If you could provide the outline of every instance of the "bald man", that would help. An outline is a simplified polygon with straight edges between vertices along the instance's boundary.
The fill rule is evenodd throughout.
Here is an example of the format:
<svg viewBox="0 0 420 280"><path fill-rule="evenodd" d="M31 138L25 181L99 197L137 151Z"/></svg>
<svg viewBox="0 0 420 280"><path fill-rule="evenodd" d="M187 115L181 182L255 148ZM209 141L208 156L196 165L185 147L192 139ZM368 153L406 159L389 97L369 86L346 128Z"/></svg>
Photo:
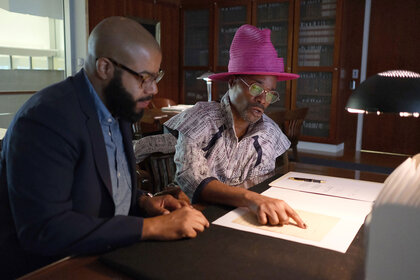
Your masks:
<svg viewBox="0 0 420 280"><path fill-rule="evenodd" d="M95 27L88 40L88 54L85 69L64 81L48 87L33 95L21 108L10 125L4 140L0 168L0 274L2 278L14 278L66 256L99 253L146 239L168 240L195 236L209 225L205 217L186 203L168 195L153 197L136 189L135 161L131 141L131 122L138 120L151 99L158 91L157 84L164 74L160 70L162 56L159 46L151 35L139 24L126 18L114 17L104 20Z"/></svg>

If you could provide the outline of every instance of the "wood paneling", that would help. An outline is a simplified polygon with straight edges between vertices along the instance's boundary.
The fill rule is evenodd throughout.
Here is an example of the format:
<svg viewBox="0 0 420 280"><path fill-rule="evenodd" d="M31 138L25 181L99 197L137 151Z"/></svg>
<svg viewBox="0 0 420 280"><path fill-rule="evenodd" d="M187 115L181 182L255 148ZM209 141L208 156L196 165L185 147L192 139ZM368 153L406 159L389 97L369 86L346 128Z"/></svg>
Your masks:
<svg viewBox="0 0 420 280"><path fill-rule="evenodd" d="M107 17L114 16L120 16L124 15L125 7L125 1L105 0L88 0L89 32L91 32L94 27L102 20Z"/></svg>
<svg viewBox="0 0 420 280"><path fill-rule="evenodd" d="M420 49L420 33L418 29L420 26L420 4L418 0L407 0L403 1L385 0L372 0L368 58L367 73L367 77L388 70L400 69L409 70L420 73L420 57L418 53ZM365 116L362 145L362 149L390 152L407 154L412 155L420 152L420 118L401 118L395 115L391 116Z"/></svg>
<svg viewBox="0 0 420 280"><path fill-rule="evenodd" d="M161 45L163 56L162 64L161 68L165 71L165 76L159 84L159 97L169 98L179 103L181 99L180 97L179 68L180 59L179 42L179 28L180 22L179 11L179 7L173 5L163 4L158 4L156 8L156 17L161 23Z"/></svg>
<svg viewBox="0 0 420 280"><path fill-rule="evenodd" d="M124 14L124 16L131 16L138 17L146 19L155 19L154 12L154 6L153 2L149 1L129 0L125 0L126 5L125 3L126 8Z"/></svg>
<svg viewBox="0 0 420 280"><path fill-rule="evenodd" d="M360 76L363 33L364 15L365 0L347 0L343 2L345 14L343 12L340 60L340 75L338 89L339 93L338 95L337 124L338 142L344 142L346 147L353 147L350 149L354 150L356 136L357 114L348 113L345 109L347 101L352 92L350 88L350 81L355 80L358 86L360 79L352 79L352 69L359 69L359 78Z"/></svg>
<svg viewBox="0 0 420 280"><path fill-rule="evenodd" d="M362 149L413 155L420 152L420 119L416 118L402 118L394 114L386 114L378 116L373 114L365 116L364 120L364 124L362 144Z"/></svg>

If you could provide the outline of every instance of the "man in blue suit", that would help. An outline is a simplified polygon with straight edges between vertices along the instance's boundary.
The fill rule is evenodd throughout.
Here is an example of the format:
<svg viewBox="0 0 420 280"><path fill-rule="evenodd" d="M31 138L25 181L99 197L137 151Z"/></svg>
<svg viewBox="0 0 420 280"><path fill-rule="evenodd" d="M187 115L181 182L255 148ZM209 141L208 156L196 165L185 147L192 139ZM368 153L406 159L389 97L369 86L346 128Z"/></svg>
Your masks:
<svg viewBox="0 0 420 280"><path fill-rule="evenodd" d="M135 161L131 141L131 122L138 120L151 99L158 91L157 84L164 74L159 70L162 57L160 49L152 35L136 22L126 18L112 17L104 20L95 27L88 40L88 54L85 69L64 81L46 88L35 94L21 108L10 125L4 140L0 168L0 274L2 278L16 277L66 256L98 253L146 239L168 240L194 236L210 225L205 217L186 203L169 195L153 197L136 189Z"/></svg>

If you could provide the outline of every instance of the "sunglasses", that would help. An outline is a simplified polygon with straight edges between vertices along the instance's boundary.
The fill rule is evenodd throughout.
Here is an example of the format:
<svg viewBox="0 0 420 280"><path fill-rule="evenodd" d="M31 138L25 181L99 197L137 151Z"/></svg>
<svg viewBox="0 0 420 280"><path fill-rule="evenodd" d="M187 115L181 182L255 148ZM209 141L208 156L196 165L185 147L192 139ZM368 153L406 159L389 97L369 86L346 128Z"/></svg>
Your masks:
<svg viewBox="0 0 420 280"><path fill-rule="evenodd" d="M239 78L247 87L248 85L249 93L254 97L255 97L259 96L264 93L266 94L265 99L266 97L266 102L268 102L270 104L274 103L279 100L279 93L276 91L269 91L264 89L261 85L257 83L253 83L250 85L240 77Z"/></svg>
<svg viewBox="0 0 420 280"><path fill-rule="evenodd" d="M142 88L144 84L148 87L150 87L153 83L154 82L159 83L159 81L163 78L164 74L164 70L159 70L159 72L157 73L151 73L147 71L137 72L131 69L124 65L117 62L111 58L107 57L105 57L109 60L116 66L126 71L134 76L139 80L141 86Z"/></svg>

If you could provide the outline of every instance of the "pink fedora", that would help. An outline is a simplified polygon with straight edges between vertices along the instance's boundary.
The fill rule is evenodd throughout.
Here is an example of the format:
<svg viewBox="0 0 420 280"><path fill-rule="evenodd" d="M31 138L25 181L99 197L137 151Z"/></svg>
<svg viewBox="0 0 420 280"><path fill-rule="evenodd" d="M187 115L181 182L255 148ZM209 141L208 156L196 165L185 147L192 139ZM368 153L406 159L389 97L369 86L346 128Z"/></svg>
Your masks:
<svg viewBox="0 0 420 280"><path fill-rule="evenodd" d="M208 77L212 80L228 81L231 76L238 75L268 75L277 76L279 82L298 78L300 75L289 73L284 73L284 67L283 58L279 58L275 49L270 39L271 30L267 29L261 30L254 26L246 24L240 27L236 32L230 47L230 58L228 66L228 72L214 74Z"/></svg>

